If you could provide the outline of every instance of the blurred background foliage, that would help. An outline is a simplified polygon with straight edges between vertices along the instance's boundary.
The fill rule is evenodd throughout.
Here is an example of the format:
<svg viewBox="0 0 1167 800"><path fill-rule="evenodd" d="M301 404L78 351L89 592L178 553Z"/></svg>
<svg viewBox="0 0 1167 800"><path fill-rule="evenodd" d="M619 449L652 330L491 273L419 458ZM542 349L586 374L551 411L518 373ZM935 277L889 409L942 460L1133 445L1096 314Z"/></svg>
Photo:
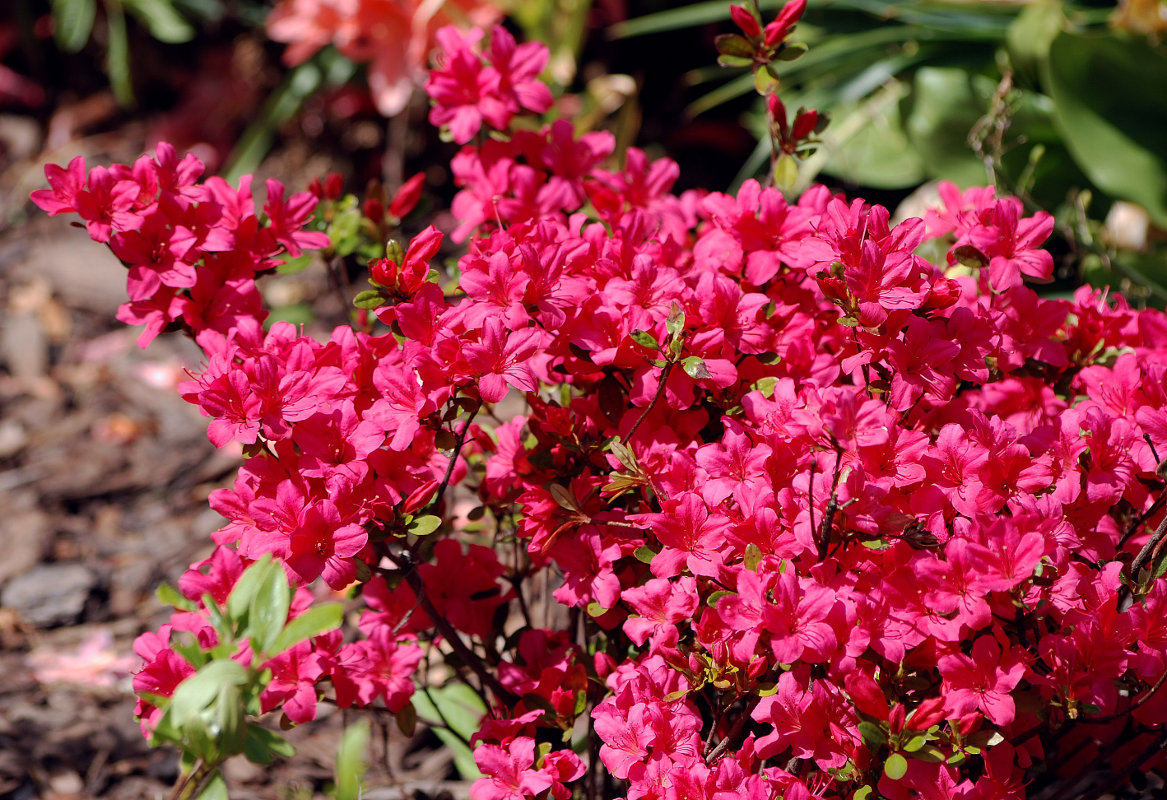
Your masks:
<svg viewBox="0 0 1167 800"><path fill-rule="evenodd" d="M1119 5L1057 0L1001 3L919 0L811 0L795 35L810 46L806 56L780 65L785 105L818 109L832 117L818 152L802 164L799 187L823 179L849 192L885 202L904 201L903 213L913 213L933 199L937 180L965 186L989 184L1023 199L1030 213L1041 208L1054 214L1059 226L1054 249L1061 284L1113 284L1136 300L1162 305L1167 298L1167 90L1167 49L1160 39L1167 30L1167 2L1136 0ZM769 159L766 115L748 70L734 77L713 66L692 71L687 78L700 92L687 108L696 117L750 97L741 117L759 141L735 181L763 174ZM727 21L725 2L697 3L631 19L614 27L617 37L660 37L670 31ZM764 14L775 14L782 2L763 2Z"/></svg>
<svg viewBox="0 0 1167 800"><path fill-rule="evenodd" d="M1081 0L811 0L794 37L810 46L804 57L780 65L782 99L788 108L809 107L831 115L818 152L801 163L795 194L814 180L914 214L934 199L938 180L966 186L990 183L1023 199L1030 212L1044 208L1056 217L1057 292L1084 282L1116 286L1137 302L1167 305L1167 17L1167 0L1124 0L1119 4ZM279 63L285 46L265 37L264 21L275 4L252 0L15 0L0 31L10 91L0 73L0 104L25 104L47 124L60 107L106 86L116 105L105 113L114 124L133 118L149 120L145 144L167 137L181 147L198 147L211 167L233 178L258 169L271 154L299 139L308 151L336 150L350 183L360 187L375 177L392 190L425 159L441 164L420 96L400 115L385 122L368 101L362 68L329 45L291 69ZM660 0L500 0L500 9L523 37L547 42L553 54L547 72L559 90L561 107L582 127L608 126L623 147L634 144L682 162L682 186L725 190L769 171L768 119L749 72L716 66L715 35L733 30L726 0L681 4ZM782 0L762 0L763 17L773 19Z"/></svg>

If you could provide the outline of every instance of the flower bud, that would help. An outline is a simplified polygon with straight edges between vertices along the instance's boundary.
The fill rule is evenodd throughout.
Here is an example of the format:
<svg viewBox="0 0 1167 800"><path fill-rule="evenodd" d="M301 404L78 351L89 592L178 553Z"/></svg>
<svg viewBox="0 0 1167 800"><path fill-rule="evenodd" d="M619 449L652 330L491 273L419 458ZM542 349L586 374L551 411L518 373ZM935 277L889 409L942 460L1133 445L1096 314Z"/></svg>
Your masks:
<svg viewBox="0 0 1167 800"><path fill-rule="evenodd" d="M416 206L420 198L424 186L425 174L419 172L410 178L398 189L389 206L389 214L399 220L407 216Z"/></svg>
<svg viewBox="0 0 1167 800"><path fill-rule="evenodd" d="M751 9L748 8L744 5L730 5L730 13L733 20L747 37L762 37L762 30L760 22Z"/></svg>

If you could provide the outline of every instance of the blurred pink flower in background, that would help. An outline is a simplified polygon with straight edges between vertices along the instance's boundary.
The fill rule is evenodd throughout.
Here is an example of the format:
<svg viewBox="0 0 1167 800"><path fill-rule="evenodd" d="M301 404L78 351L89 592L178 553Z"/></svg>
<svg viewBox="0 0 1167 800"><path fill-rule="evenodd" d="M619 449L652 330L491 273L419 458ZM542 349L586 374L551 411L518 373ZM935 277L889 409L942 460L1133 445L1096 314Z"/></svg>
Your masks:
<svg viewBox="0 0 1167 800"><path fill-rule="evenodd" d="M414 88L424 84L426 60L438 28L452 24L466 28L491 26L501 18L502 10L488 0L282 0L267 18L268 33L274 40L289 43L283 59L290 67L304 62L320 49L331 43L344 55L354 61L369 64L369 86L378 110L386 116L396 115L404 108Z"/></svg>
<svg viewBox="0 0 1167 800"><path fill-rule="evenodd" d="M45 647L37 648L27 656L27 663L32 669L36 680L41 684L60 683L69 683L100 687L114 686L118 680L129 675L138 664L138 659L131 654L119 654L113 647L112 637L108 630L99 629L92 632L74 652L62 652L55 648Z"/></svg>

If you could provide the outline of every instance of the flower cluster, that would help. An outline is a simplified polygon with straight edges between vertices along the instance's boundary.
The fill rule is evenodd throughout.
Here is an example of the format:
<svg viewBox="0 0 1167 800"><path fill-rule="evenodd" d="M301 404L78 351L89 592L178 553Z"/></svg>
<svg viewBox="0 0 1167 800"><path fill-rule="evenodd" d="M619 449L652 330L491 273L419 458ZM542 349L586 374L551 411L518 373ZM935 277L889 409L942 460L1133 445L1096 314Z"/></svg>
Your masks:
<svg viewBox="0 0 1167 800"><path fill-rule="evenodd" d="M286 614L294 625L314 579L361 595L358 639L327 630L276 656L261 708L306 721L329 681L338 704L406 710L422 647L451 654L451 667L492 702L475 738L475 800L568 797L585 776L596 795L642 798L1024 798L1027 783L1094 786L1093 764L1107 777L1164 768L1167 583L1161 576L1167 497L1159 461L1167 452L1167 316L1084 287L1068 299L1040 297L1024 280L1049 278L1048 216L1023 217L1017 200L945 186L943 210L893 225L887 209L813 187L794 202L750 180L737 193L671 192L677 165L629 149L622 168L606 165L615 145L606 133L577 134L566 120L514 131L483 102L502 86L519 87L541 57L495 33L488 67L468 49L478 40L445 34L445 67L430 80L437 121L483 119L498 132L454 157L456 240L470 239L454 293L423 277L440 234L425 230L399 257L373 266L381 331L368 335L343 326L319 342L282 323L264 332L259 311L239 301L231 315L188 312L203 275L227 257L250 263L262 232L288 247L305 246L305 203L273 204L262 227L217 183L179 179L166 151L134 168L50 170L42 208L79 213L116 253L158 208L182 210L155 238L196 242L205 257L130 271L159 273L156 285L207 352L207 368L181 389L209 417L212 442L241 444L249 456L233 485L210 499L226 520L215 555L180 584L193 606L140 644L143 723L196 669L169 639L181 630L214 647L202 619L229 599L245 563L273 556L299 586ZM584 719L605 774L596 776L569 743ZM457 483L477 500L469 522L456 515L446 492ZM498 420L495 404L521 392L522 414ZM459 94L446 83L472 74L483 95ZM947 264L918 255L930 240L949 252Z"/></svg>

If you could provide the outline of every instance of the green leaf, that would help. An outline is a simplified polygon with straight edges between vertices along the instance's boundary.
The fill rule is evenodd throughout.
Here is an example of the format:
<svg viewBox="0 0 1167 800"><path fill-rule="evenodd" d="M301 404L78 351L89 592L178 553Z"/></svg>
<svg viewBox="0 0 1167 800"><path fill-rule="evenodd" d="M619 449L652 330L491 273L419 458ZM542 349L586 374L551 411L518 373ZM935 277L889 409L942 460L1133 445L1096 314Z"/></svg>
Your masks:
<svg viewBox="0 0 1167 800"><path fill-rule="evenodd" d="M224 756L234 755L244 751L247 732L246 727L244 702L239 686L228 683L220 686L213 707L211 732L214 736L219 753Z"/></svg>
<svg viewBox="0 0 1167 800"><path fill-rule="evenodd" d="M900 189L916 186L926 178L923 161L905 131L902 110L902 98L908 93L907 84L894 80L861 102L845 104L832 111L837 120L823 137L823 171L852 183L886 189Z"/></svg>
<svg viewBox="0 0 1167 800"><path fill-rule="evenodd" d="M759 564L763 557L763 553L757 545L751 542L746 546L744 554L743 563L746 569L756 572Z"/></svg>
<svg viewBox="0 0 1167 800"><path fill-rule="evenodd" d="M682 360L682 366L685 372L692 378L696 380L707 380L712 378L712 375L707 368L705 362L699 356L691 356Z"/></svg>
<svg viewBox="0 0 1167 800"><path fill-rule="evenodd" d="M777 55L778 60L785 62L789 62L797 60L807 53L808 49L808 45L803 42L789 42L783 46Z"/></svg>
<svg viewBox="0 0 1167 800"><path fill-rule="evenodd" d="M720 66L728 68L743 68L750 67L753 63L753 59L749 57L722 54L718 57L717 62Z"/></svg>
<svg viewBox="0 0 1167 800"><path fill-rule="evenodd" d="M379 290L373 289L362 291L355 296L353 302L354 306L365 309L375 309L385 304L386 299Z"/></svg>
<svg viewBox="0 0 1167 800"><path fill-rule="evenodd" d="M907 741L902 747L903 752L914 753L924 747L928 742L927 736L917 735Z"/></svg>
<svg viewBox="0 0 1167 800"><path fill-rule="evenodd" d="M666 320L666 330L673 338L677 337L683 332L686 321L686 315L681 305L674 301L671 303L669 315Z"/></svg>
<svg viewBox="0 0 1167 800"><path fill-rule="evenodd" d="M221 687L246 685L248 678L247 672L243 666L228 658L208 663L197 672L179 684L166 707L163 716L166 722L166 728L172 731L181 730L185 733L191 723L202 724L202 715L217 698Z"/></svg>
<svg viewBox="0 0 1167 800"><path fill-rule="evenodd" d="M229 800L228 790L224 779L220 770L216 769L201 790L194 800Z"/></svg>
<svg viewBox="0 0 1167 800"><path fill-rule="evenodd" d="M986 113L996 85L991 79L956 68L939 68L925 67L916 73L911 109L905 124L906 131L931 176L946 179L963 186L985 184L987 177L984 165L968 145L969 132Z"/></svg>
<svg viewBox="0 0 1167 800"><path fill-rule="evenodd" d="M282 569L272 561L270 554L266 554L246 569L237 581L226 603L226 612L228 619L237 625L244 623L249 612L253 598L264 580L267 573L274 569Z"/></svg>
<svg viewBox="0 0 1167 800"><path fill-rule="evenodd" d="M908 765L904 756L898 753L892 753L888 757L884 765L884 772L890 780L901 780L906 774Z"/></svg>
<svg viewBox="0 0 1167 800"><path fill-rule="evenodd" d="M739 34L730 33L718 35L714 42L717 52L723 56L743 58L751 61L755 53L755 48L745 37Z"/></svg>
<svg viewBox="0 0 1167 800"><path fill-rule="evenodd" d="M660 345L652 335L646 331L637 329L632 331L629 335L637 344L652 350L660 350Z"/></svg>
<svg viewBox="0 0 1167 800"><path fill-rule="evenodd" d="M295 754L295 748L282 737L256 723L248 723L243 748L244 755L255 764L266 765L271 764L276 757L290 757Z"/></svg>
<svg viewBox="0 0 1167 800"><path fill-rule="evenodd" d="M433 697L433 703L424 691L413 694L412 701L419 715L435 721L444 720L457 734L440 727L434 727L433 731L454 755L454 765L464 780L473 780L481 776L474 760L472 752L465 743L473 736L486 709L475 692L464 684L454 683L447 686L430 690L428 694Z"/></svg>
<svg viewBox="0 0 1167 800"><path fill-rule="evenodd" d="M882 727L874 722L867 721L863 721L858 724L858 729L865 743L872 748L876 748L887 743L887 737Z"/></svg>
<svg viewBox="0 0 1167 800"><path fill-rule="evenodd" d="M253 651L257 653L266 653L269 647L274 643L286 624L291 598L291 588L286 573L278 563L272 562L271 568L265 571L250 604L247 633L250 637Z"/></svg>
<svg viewBox="0 0 1167 800"><path fill-rule="evenodd" d="M779 79L772 74L770 70L766 69L757 69L754 73L754 85L755 89L759 94L764 95L770 94L777 91L779 84Z"/></svg>
<svg viewBox="0 0 1167 800"><path fill-rule="evenodd" d="M626 38L675 30L697 26L728 19L729 15L727 4L718 0L682 6L625 21L611 27L608 32L609 36L614 39Z"/></svg>
<svg viewBox="0 0 1167 800"><path fill-rule="evenodd" d="M96 16L96 0L53 0L51 5L54 28L54 39L62 50L71 53L79 52L89 40Z"/></svg>
<svg viewBox="0 0 1167 800"><path fill-rule="evenodd" d="M343 604L334 602L313 606L299 616L289 621L270 646L266 654L270 656L278 655L299 643L327 631L338 629L343 621Z"/></svg>
<svg viewBox="0 0 1167 800"><path fill-rule="evenodd" d="M345 728L339 745L335 765L335 788L333 796L336 800L359 800L363 789L363 778L368 766L366 754L368 746L370 731L368 720L361 720Z"/></svg>
<svg viewBox="0 0 1167 800"><path fill-rule="evenodd" d="M596 601L592 601L588 605L586 610L589 616L596 618L602 616L610 610L604 607Z"/></svg>
<svg viewBox="0 0 1167 800"><path fill-rule="evenodd" d="M127 9L145 25L155 39L167 43L180 43L189 41L195 36L195 29L177 11L170 0L125 0Z"/></svg>
<svg viewBox="0 0 1167 800"><path fill-rule="evenodd" d="M726 590L718 590L710 594L706 601L706 605L712 608L716 608L719 600L723 597L734 595L737 593Z"/></svg>
<svg viewBox="0 0 1167 800"><path fill-rule="evenodd" d="M577 512L581 510L575 497L568 488L558 484L553 483L548 486L549 492L556 503L561 507L567 510Z"/></svg>
<svg viewBox="0 0 1167 800"><path fill-rule="evenodd" d="M961 265L969 268L978 269L985 267L989 262L987 256L974 246L970 244L965 244L953 249L952 254L956 261Z"/></svg>
<svg viewBox="0 0 1167 800"><path fill-rule="evenodd" d="M1167 93L1149 88L1167 86L1167 57L1162 48L1151 47L1143 37L1126 37L1115 34L1087 36L1062 32L1052 42L1043 74L1054 103L1054 120L1076 162L1097 186L1110 194L1142 205L1159 225L1167 224Z"/></svg>
<svg viewBox="0 0 1167 800"><path fill-rule="evenodd" d="M410 701L398 711L394 716L399 731L406 737L411 737L415 734L418 721L418 715L415 707Z"/></svg>
<svg viewBox="0 0 1167 800"><path fill-rule="evenodd" d="M108 38L107 55L107 70L116 100L122 107L131 107L134 103L134 97L130 66L128 41L123 10L119 0L109 0L106 5Z"/></svg>
<svg viewBox="0 0 1167 800"><path fill-rule="evenodd" d="M155 593L158 600L164 604L186 611L192 611L197 609L197 604L184 596L179 591L169 584L164 582L158 588Z"/></svg>
<svg viewBox="0 0 1167 800"><path fill-rule="evenodd" d="M793 156L784 153L776 162L773 175L775 184L780 190L786 193L792 192L798 183L799 167Z"/></svg>
<svg viewBox="0 0 1167 800"><path fill-rule="evenodd" d="M241 136L222 174L230 182L236 182L243 175L254 172L268 152L276 130L294 117L308 97L324 86L336 86L347 82L356 71L356 65L333 49L324 49L308 61L293 68L265 102L256 119Z"/></svg>
<svg viewBox="0 0 1167 800"><path fill-rule="evenodd" d="M1065 18L1060 0L1036 0L1027 4L1006 32L1006 41L1011 65L1016 69L1032 77L1037 77L1040 65L1047 59L1050 45L1060 29Z"/></svg>
<svg viewBox="0 0 1167 800"><path fill-rule="evenodd" d="M636 559L646 564L651 564L652 560L656 554L656 552L646 545L638 546L633 554Z"/></svg>
<svg viewBox="0 0 1167 800"><path fill-rule="evenodd" d="M406 527L407 532L416 536L427 536L440 528L442 521L440 517L433 515L423 515L425 516L416 517L411 520Z"/></svg>

